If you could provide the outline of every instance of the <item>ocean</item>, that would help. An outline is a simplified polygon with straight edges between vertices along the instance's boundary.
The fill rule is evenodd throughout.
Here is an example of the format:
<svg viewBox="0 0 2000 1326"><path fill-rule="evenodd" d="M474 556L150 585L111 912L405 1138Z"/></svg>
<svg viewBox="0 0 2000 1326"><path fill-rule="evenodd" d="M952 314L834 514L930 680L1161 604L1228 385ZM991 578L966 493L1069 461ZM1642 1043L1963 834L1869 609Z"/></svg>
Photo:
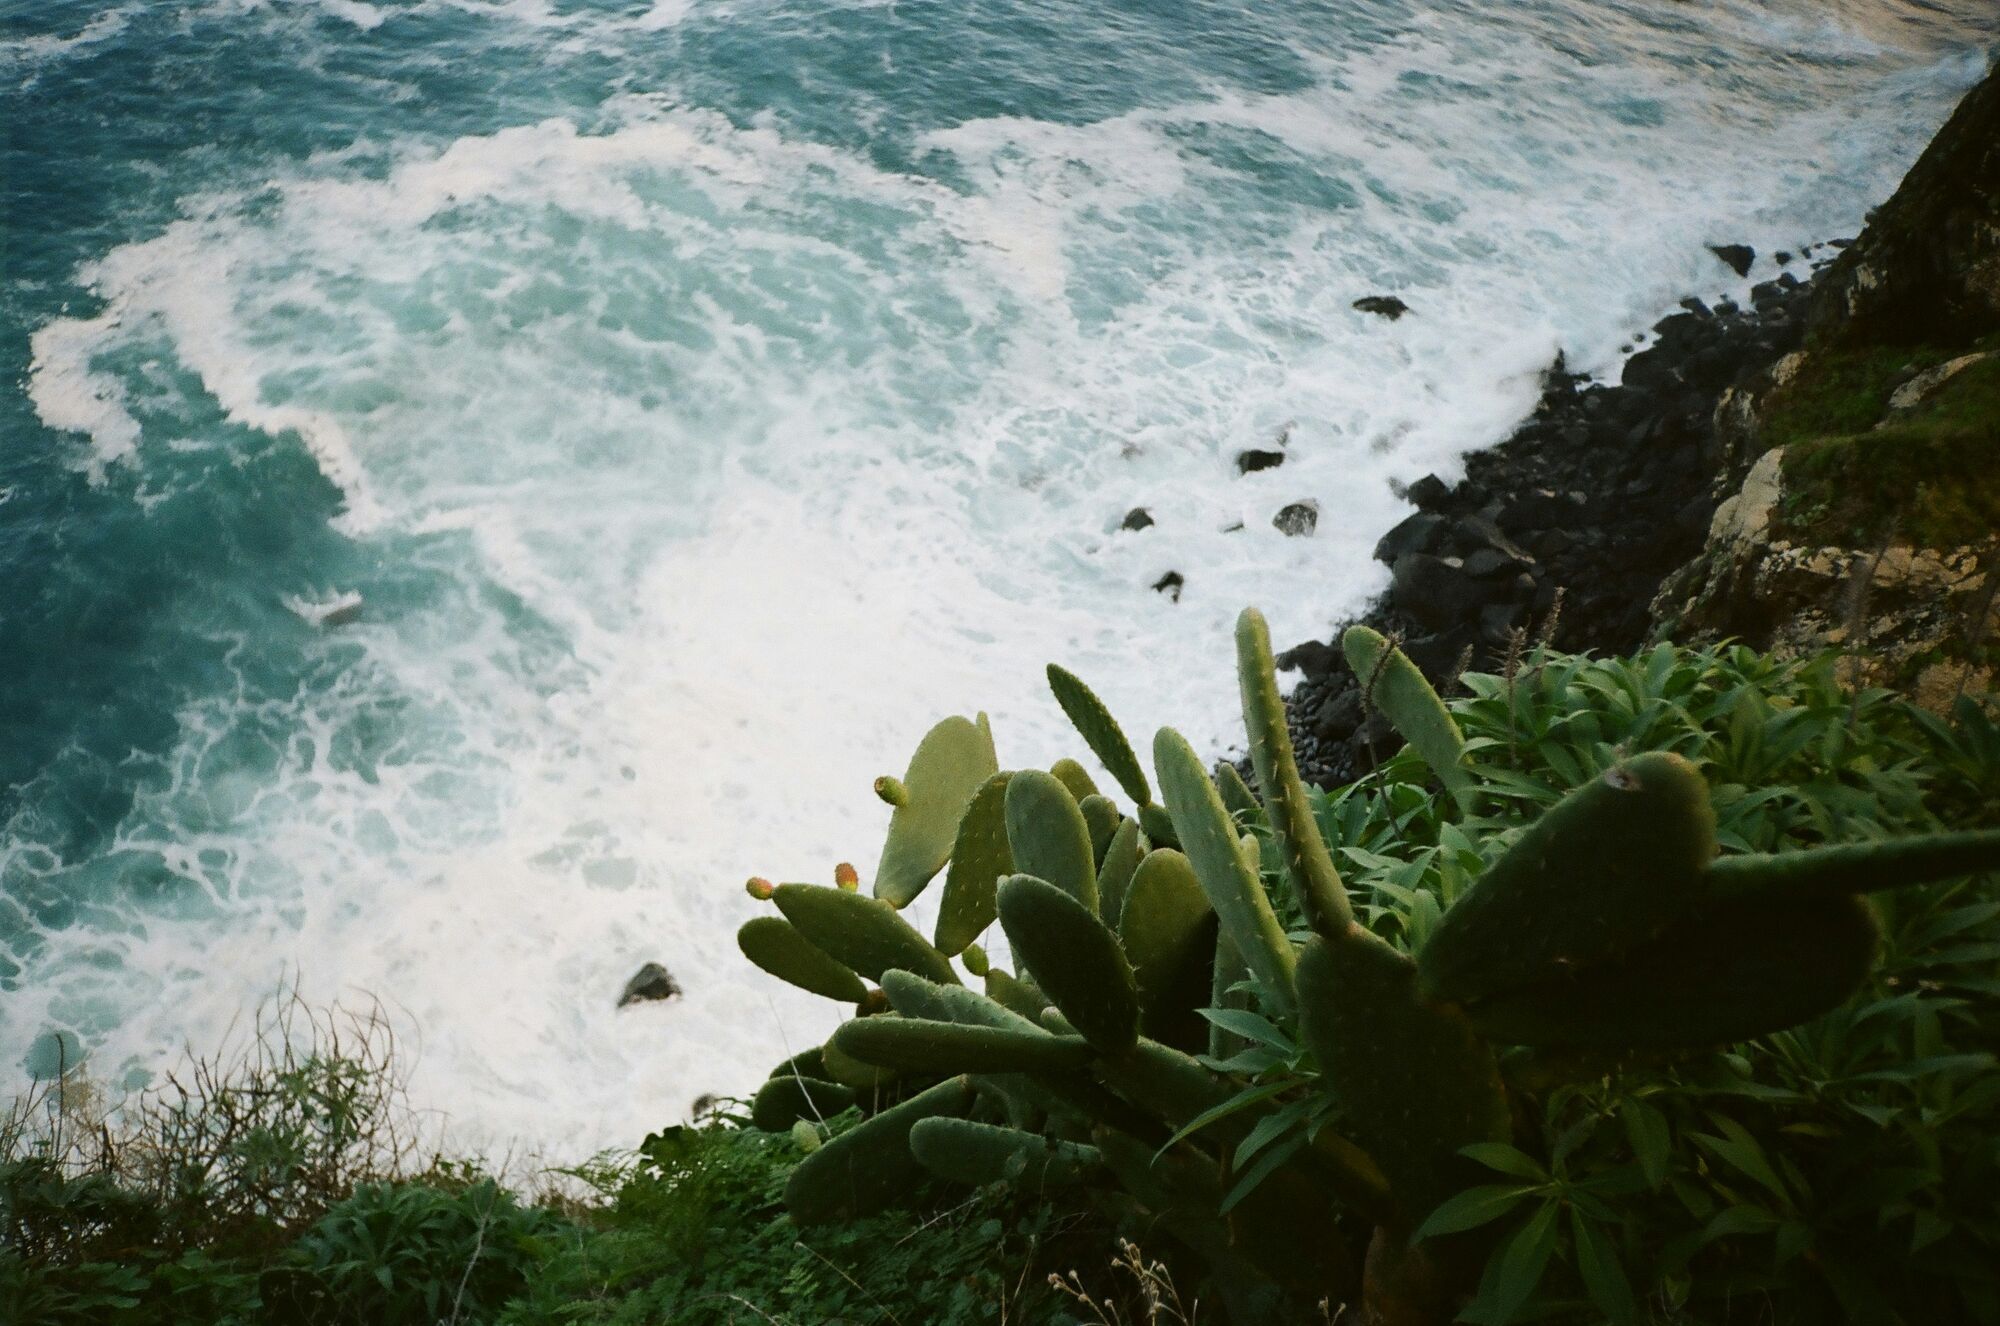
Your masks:
<svg viewBox="0 0 2000 1326"><path fill-rule="evenodd" d="M0 0L0 917L0 1096L49 1071L58 1043L112 1092L142 1089L186 1050L213 1051L282 986L318 1003L380 1001L399 1030L414 1097L467 1145L580 1156L683 1118L696 1095L745 1091L781 1056L818 1042L835 1011L755 972L734 950L747 876L828 881L838 860L872 866L888 811L869 791L939 716L987 710L1008 767L1077 751L1041 675L1053 658L1089 680L1139 738L1168 722L1217 753L1240 741L1228 629L1242 605L1261 605L1280 644L1323 632L1381 586L1369 549L1406 509L1393 488L1499 439L1529 407L1553 355L1601 374L1683 295L1742 297L1807 242L1856 233L2000 43L1991 0L1321 0L1263 4L1027 0ZM651 959L675 973L682 999L616 1010L624 978ZM1307 499L1321 512L1309 538L1280 533L1273 515ZM1759 264L1739 280L1705 246L1750 243ZM1282 441L1284 464L1243 475L1237 455ZM1351 307L1373 293L1409 303L1394 323Z"/></svg>

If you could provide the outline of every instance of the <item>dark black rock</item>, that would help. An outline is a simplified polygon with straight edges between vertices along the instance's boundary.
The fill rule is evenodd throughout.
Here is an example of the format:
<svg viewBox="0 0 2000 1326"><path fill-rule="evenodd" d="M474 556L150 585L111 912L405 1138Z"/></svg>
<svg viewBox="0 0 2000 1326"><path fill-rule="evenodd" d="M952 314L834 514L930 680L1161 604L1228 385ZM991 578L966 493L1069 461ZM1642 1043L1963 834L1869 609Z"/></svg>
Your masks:
<svg viewBox="0 0 2000 1326"><path fill-rule="evenodd" d="M1444 481L1434 474L1427 474L1410 485L1405 494L1406 498L1421 511L1432 512L1439 510L1452 495L1452 490Z"/></svg>
<svg viewBox="0 0 2000 1326"><path fill-rule="evenodd" d="M1660 391L1671 387L1678 382L1678 366L1675 355L1668 347L1656 345L1634 355L1627 360L1621 374L1621 384L1627 388L1646 391Z"/></svg>
<svg viewBox="0 0 2000 1326"><path fill-rule="evenodd" d="M1487 547L1475 551L1466 557L1463 568L1468 575L1481 580L1489 580L1514 575L1526 569L1529 564L1518 557L1497 548Z"/></svg>
<svg viewBox="0 0 2000 1326"><path fill-rule="evenodd" d="M1150 527L1156 523L1148 510L1143 507L1133 507L1126 515L1121 523L1120 529L1127 531L1137 531Z"/></svg>
<svg viewBox="0 0 2000 1326"><path fill-rule="evenodd" d="M1374 559L1390 564L1406 553L1435 553L1444 542L1447 526L1447 518L1431 512L1419 511L1401 521L1379 540L1373 552Z"/></svg>
<svg viewBox="0 0 2000 1326"><path fill-rule="evenodd" d="M1755 259L1755 250L1747 245L1733 244L1731 245L1712 245L1708 246L1712 253L1740 277L1746 277Z"/></svg>
<svg viewBox="0 0 2000 1326"><path fill-rule="evenodd" d="M1150 587L1156 591L1165 594L1174 602L1179 601L1184 583L1184 577L1176 571L1169 570Z"/></svg>
<svg viewBox="0 0 2000 1326"><path fill-rule="evenodd" d="M1467 619L1485 597L1482 589L1457 561L1424 554L1407 554L1396 561L1392 568L1391 598L1397 607L1428 628L1438 630Z"/></svg>
<svg viewBox="0 0 2000 1326"><path fill-rule="evenodd" d="M1454 485L1430 474L1400 493L1418 508L1381 539L1376 555L1392 567L1391 588L1359 619L1401 641L1403 651L1447 693L1462 666L1498 669L1514 632L1547 633L1557 649L1623 652L1639 647L1651 626L1647 607L1664 578L1700 550L1714 505L1711 489L1723 460L1712 426L1720 391L1801 343L1803 318L1817 281L1794 289L1783 278L1760 289L1762 308L1747 314L1728 299L1687 301L1653 333L1630 338L1644 348L1626 365L1619 383L1590 383L1571 375L1561 359L1547 371L1536 410L1504 444L1467 457L1465 477ZM1310 657L1326 670L1299 682L1288 704L1303 776L1324 786L1351 779L1393 750L1394 738L1363 712L1357 683L1331 643Z"/></svg>
<svg viewBox="0 0 2000 1326"><path fill-rule="evenodd" d="M679 997L683 992L667 969L659 963L647 962L626 983L617 1001L617 1008L640 1002L670 1000Z"/></svg>
<svg viewBox="0 0 2000 1326"><path fill-rule="evenodd" d="M1250 449L1237 454L1235 461L1239 474L1247 474L1277 467L1284 463L1286 456L1283 451L1266 449Z"/></svg>
<svg viewBox="0 0 2000 1326"><path fill-rule="evenodd" d="M1525 602L1491 603L1480 609L1479 622L1480 639L1489 647L1506 647L1512 632L1525 626L1529 618L1529 604Z"/></svg>
<svg viewBox="0 0 2000 1326"><path fill-rule="evenodd" d="M1355 300L1352 306L1360 311L1381 316L1393 321L1397 320L1411 311L1408 305L1395 296L1374 295Z"/></svg>
<svg viewBox="0 0 2000 1326"><path fill-rule="evenodd" d="M1787 266L1793 261L1794 255L1786 251L1777 251L1773 256L1778 265L1782 266Z"/></svg>
<svg viewBox="0 0 2000 1326"><path fill-rule="evenodd" d="M1284 671L1299 670L1309 679L1317 679L1335 672L1343 665L1343 657L1340 651L1329 643L1309 640L1293 648L1277 654L1274 660L1276 667Z"/></svg>
<svg viewBox="0 0 2000 1326"><path fill-rule="evenodd" d="M1313 723L1313 731L1324 739L1342 739L1352 734L1363 718L1360 685L1351 683L1323 703L1316 714Z"/></svg>
<svg viewBox="0 0 2000 1326"><path fill-rule="evenodd" d="M1289 504L1280 510L1272 520L1273 526L1287 536L1299 537L1312 535L1315 531L1319 512L1318 502L1309 499Z"/></svg>

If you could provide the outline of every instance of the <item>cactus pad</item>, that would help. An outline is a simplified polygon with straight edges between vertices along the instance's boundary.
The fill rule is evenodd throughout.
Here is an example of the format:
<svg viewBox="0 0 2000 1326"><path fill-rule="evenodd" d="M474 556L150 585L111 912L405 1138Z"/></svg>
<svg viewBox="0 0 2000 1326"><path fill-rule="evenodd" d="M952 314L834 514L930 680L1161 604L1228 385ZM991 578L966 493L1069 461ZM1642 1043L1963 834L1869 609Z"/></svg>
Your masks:
<svg viewBox="0 0 2000 1326"><path fill-rule="evenodd" d="M1452 715L1416 665L1385 637L1367 626L1351 626L1342 639L1343 654L1371 700L1438 777L1461 807L1470 810L1475 793L1475 783L1463 763L1464 739Z"/></svg>
<svg viewBox="0 0 2000 1326"><path fill-rule="evenodd" d="M1255 769L1266 799L1266 811L1282 854L1283 865L1310 924L1325 937L1338 937L1354 919L1347 893L1320 833L1297 766L1287 726L1285 706L1278 691L1266 624L1256 609L1245 609L1239 618L1236 633L1241 701Z"/></svg>
<svg viewBox="0 0 2000 1326"><path fill-rule="evenodd" d="M875 896L900 909L914 899L948 859L960 819L973 795L998 770L991 737L983 721L977 724L962 717L950 717L935 725L917 746L903 780L886 779L900 798L892 815L873 885Z"/></svg>
<svg viewBox="0 0 2000 1326"><path fill-rule="evenodd" d="M907 1200L928 1174L909 1149L909 1131L921 1118L964 1115L975 1097L969 1079L958 1077L942 1082L826 1142L795 1166L785 1188L785 1202L794 1219L805 1225L868 1215Z"/></svg>
<svg viewBox="0 0 2000 1326"><path fill-rule="evenodd" d="M751 919L739 929L737 937L740 950L755 966L797 987L821 996L845 1002L857 1002L866 996L867 986L856 973L812 944L791 923L781 917L765 916Z"/></svg>
<svg viewBox="0 0 2000 1326"><path fill-rule="evenodd" d="M1109 926L1116 928L1132 876L1147 850L1138 823L1128 818L1121 822L1103 856L1097 878L1098 911L1100 918Z"/></svg>
<svg viewBox="0 0 2000 1326"><path fill-rule="evenodd" d="M1178 839L1224 929L1277 1008L1290 1008L1296 953L1275 915L1255 869L1244 859L1233 823L1203 765L1185 739L1171 729L1160 729L1154 747L1156 770Z"/></svg>
<svg viewBox="0 0 2000 1326"><path fill-rule="evenodd" d="M1051 1139L1035 1133L957 1118L935 1117L918 1121L910 1131L909 1144L918 1161L940 1178L979 1186L1004 1180L1030 1191L1077 1184L1095 1176L1103 1162L1096 1147Z"/></svg>
<svg viewBox="0 0 2000 1326"><path fill-rule="evenodd" d="M1064 712L1099 761L1137 806L1152 802L1151 790L1143 770L1121 728L1092 690L1072 673L1052 663L1045 669L1049 685Z"/></svg>
<svg viewBox="0 0 2000 1326"><path fill-rule="evenodd" d="M927 941L886 901L835 888L789 883L776 887L773 896L782 914L816 948L866 978L879 980L882 972L892 968L908 970L945 984L959 981L948 959Z"/></svg>
<svg viewBox="0 0 2000 1326"><path fill-rule="evenodd" d="M999 915L1013 951L1046 995L1091 1045L1104 1052L1115 1053L1129 1048L1138 1037L1139 1005L1132 970L1117 939L1090 908L1050 882L1019 873L1002 882L999 892Z"/></svg>
<svg viewBox="0 0 2000 1326"><path fill-rule="evenodd" d="M1712 901L1657 939L1591 968L1499 996L1470 1009L1471 1020L1491 1041L1556 1048L1622 1050L1683 1049L1723 1045L1806 1021L1845 1002L1865 982L1878 945L1879 929L1872 907L1860 896L1844 893L1804 902L1786 898L1737 898Z"/></svg>
<svg viewBox="0 0 2000 1326"><path fill-rule="evenodd" d="M836 1030L829 1043L855 1059L882 1067L927 1074L1053 1071L1081 1067L1094 1056L1084 1041L1059 1037L1037 1028L1025 1031L989 1026L941 1023L903 1018L876 1017L849 1021Z"/></svg>
<svg viewBox="0 0 2000 1326"><path fill-rule="evenodd" d="M1007 836L1015 871L1045 879L1095 912L1097 867L1089 828L1076 798L1056 775L1026 769L1013 775L1006 788L1004 802Z"/></svg>
<svg viewBox="0 0 2000 1326"><path fill-rule="evenodd" d="M1308 943L1298 969L1301 1036L1343 1106L1344 1126L1387 1176L1406 1220L1413 1228L1437 1204L1477 1180L1477 1168L1456 1153L1475 1142L1504 1141L1511 1135L1508 1107L1493 1054L1460 1014L1426 1005L1418 998L1416 965L1376 937L1356 928L1334 942L1318 936Z"/></svg>
<svg viewBox="0 0 2000 1326"><path fill-rule="evenodd" d="M999 774L988 780L975 793L958 825L946 876L935 933L937 949L948 955L960 953L991 925L997 916L995 894L998 879L1014 870L1007 838L1005 815L1005 792L1011 774Z"/></svg>
<svg viewBox="0 0 2000 1326"><path fill-rule="evenodd" d="M1083 816L1088 830L1093 852L1093 871L1100 869L1110 844L1122 820L1120 812L1109 798L1099 795L1082 798L1078 807Z"/></svg>
<svg viewBox="0 0 2000 1326"><path fill-rule="evenodd" d="M840 1113L854 1104L857 1095L853 1089L839 1084L805 1077L789 1075L768 1079L757 1092L752 1104L751 1117L754 1126L766 1132L786 1132L798 1120L822 1121Z"/></svg>
<svg viewBox="0 0 2000 1326"><path fill-rule="evenodd" d="M1141 1028L1146 1035L1175 1046L1207 1048L1207 1025L1197 1012L1209 996L1218 922L1185 855L1166 849L1148 854L1137 868L1121 917L1118 936L1133 966L1142 1012Z"/></svg>
<svg viewBox="0 0 2000 1326"><path fill-rule="evenodd" d="M1445 914L1420 955L1426 997L1466 1004L1537 984L1565 969L1588 966L1654 938L1698 903L1703 893L1702 875L1715 851L1715 824L1705 784L1694 766L1677 755L1656 752L1635 757L1574 790L1524 832Z"/></svg>

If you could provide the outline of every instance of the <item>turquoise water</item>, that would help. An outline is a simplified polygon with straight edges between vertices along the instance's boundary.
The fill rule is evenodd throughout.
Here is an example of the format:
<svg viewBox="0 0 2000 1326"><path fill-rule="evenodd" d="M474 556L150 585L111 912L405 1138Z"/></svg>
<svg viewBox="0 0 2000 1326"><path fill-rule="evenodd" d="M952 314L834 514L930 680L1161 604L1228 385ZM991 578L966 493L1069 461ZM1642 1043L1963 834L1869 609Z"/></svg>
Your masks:
<svg viewBox="0 0 2000 1326"><path fill-rule="evenodd" d="M746 874L825 879L838 859L870 860L886 814L866 789L943 712L992 710L1005 761L1046 761L1067 748L1040 664L1060 657L1098 684L1137 732L1171 720L1218 748L1233 731L1226 623L1252 601L1291 639L1321 630L1377 587L1367 549L1401 510L1389 488L1504 434L1557 348L1596 369L1683 294L1743 291L1702 246L1743 240L1765 253L1857 229L1979 72L2000 31L1988 3L1338 0L1287 5L284 0L106 4L0 0L0 122L6 125L0 499L0 1091L66 1031L106 1081L134 1085L288 979L317 999L381 997L412 1032L417 1094L476 1137L580 1146L628 1139L819 1037L827 1014L746 971L731 943ZM646 959L666 961L690 992L679 1004L612 1012L622 979ZM1323 510L1313 539L1281 537L1270 516L1304 497ZM1239 479L1232 456L1283 434L1289 462ZM1418 310L1392 326L1348 307L1387 290ZM1147 588L1170 568L1188 579L1179 604ZM1159 523L1116 533L1134 504Z"/></svg>

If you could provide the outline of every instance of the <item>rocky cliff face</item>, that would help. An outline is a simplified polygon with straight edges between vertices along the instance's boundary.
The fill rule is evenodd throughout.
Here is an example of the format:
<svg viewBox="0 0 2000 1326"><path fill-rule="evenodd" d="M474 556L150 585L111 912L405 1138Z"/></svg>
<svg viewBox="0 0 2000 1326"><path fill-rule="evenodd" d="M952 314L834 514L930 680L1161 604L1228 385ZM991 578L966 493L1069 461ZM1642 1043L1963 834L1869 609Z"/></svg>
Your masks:
<svg viewBox="0 0 2000 1326"><path fill-rule="evenodd" d="M2000 280L2000 69L1968 96L1867 230L1813 285L1804 346L1723 395L1715 413L1720 501L1703 552L1666 580L1652 606L1656 634L1685 641L1732 636L1786 655L1840 649L1856 683L1896 685L1932 707L1947 707L1961 692L1993 690L2000 667Z"/></svg>

